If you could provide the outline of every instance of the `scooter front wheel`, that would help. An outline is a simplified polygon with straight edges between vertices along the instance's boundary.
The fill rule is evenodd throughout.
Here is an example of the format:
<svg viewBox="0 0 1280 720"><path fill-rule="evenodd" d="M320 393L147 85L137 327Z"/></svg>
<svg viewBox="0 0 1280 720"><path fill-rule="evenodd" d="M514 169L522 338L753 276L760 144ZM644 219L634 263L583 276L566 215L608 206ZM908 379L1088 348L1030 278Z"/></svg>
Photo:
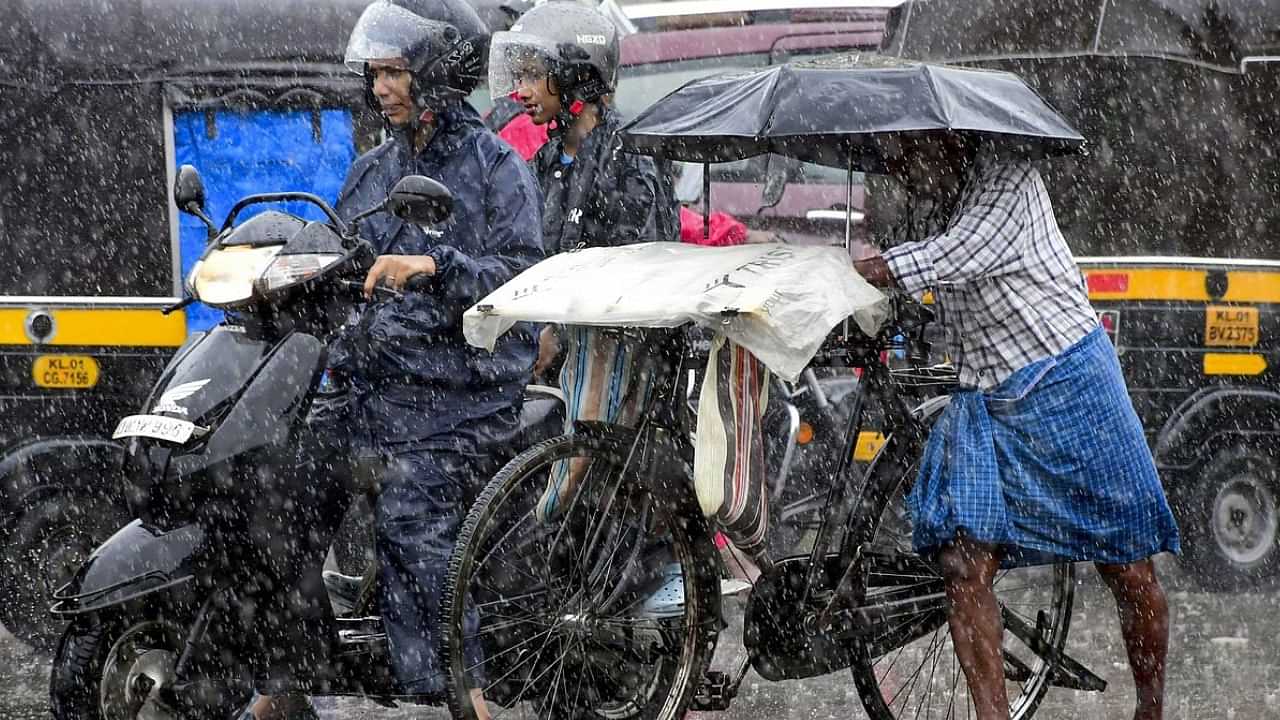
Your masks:
<svg viewBox="0 0 1280 720"><path fill-rule="evenodd" d="M635 434L617 427L548 440L517 456L495 476L470 510L451 560L441 616L442 651L453 717L624 718L682 718L709 662L719 628L719 599L713 547L690 486L651 493L636 477L643 471L632 462ZM553 503L548 483L563 478Z"/></svg>
<svg viewBox="0 0 1280 720"><path fill-rule="evenodd" d="M185 627L158 614L150 617L125 619L121 618L87 617L77 619L65 631L55 654L50 677L50 709L55 720L107 720L176 719L190 717L165 701L165 692L175 680L175 667L183 649ZM207 717L232 717L249 699L245 698L218 698L208 710Z"/></svg>

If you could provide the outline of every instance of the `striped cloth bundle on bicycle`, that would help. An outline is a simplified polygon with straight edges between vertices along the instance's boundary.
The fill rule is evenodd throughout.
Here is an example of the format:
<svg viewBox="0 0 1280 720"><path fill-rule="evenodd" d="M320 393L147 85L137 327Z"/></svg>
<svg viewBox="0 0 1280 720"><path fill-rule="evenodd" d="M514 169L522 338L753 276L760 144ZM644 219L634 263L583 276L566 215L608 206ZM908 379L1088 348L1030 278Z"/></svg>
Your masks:
<svg viewBox="0 0 1280 720"><path fill-rule="evenodd" d="M710 357L699 397L694 466L695 488L704 515L715 518L729 539L742 551L754 554L762 548L767 526L766 469L762 431L762 416L768 401L769 370L746 349L718 334L711 342Z"/></svg>
<svg viewBox="0 0 1280 720"><path fill-rule="evenodd" d="M566 401L566 433L572 433L574 421L597 421L634 427L648 405L655 383L660 360L646 348L638 335L630 335L618 329L580 326L562 326L559 330L560 338L565 347L565 361L560 374L560 386ZM554 516L561 503L571 497L578 481L585 470L585 466L570 467L570 463L561 460L553 466L546 490L537 506L537 518L544 522Z"/></svg>

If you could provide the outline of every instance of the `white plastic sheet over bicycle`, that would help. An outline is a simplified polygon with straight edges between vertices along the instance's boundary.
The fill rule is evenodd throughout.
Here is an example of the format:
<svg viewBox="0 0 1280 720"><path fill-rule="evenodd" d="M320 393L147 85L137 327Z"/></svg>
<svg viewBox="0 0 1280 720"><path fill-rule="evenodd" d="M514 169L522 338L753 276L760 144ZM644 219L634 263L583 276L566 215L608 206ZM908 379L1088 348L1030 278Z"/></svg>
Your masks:
<svg viewBox="0 0 1280 720"><path fill-rule="evenodd" d="M888 315L888 298L857 275L844 248L760 244L713 248L672 243L649 243L613 248L593 248L557 255L536 265L494 291L464 315L464 334L470 344L491 349L499 336L520 321L618 327L676 327L690 322L710 328L749 350L772 371L793 382L803 371L833 328L848 317L867 335L874 335Z"/></svg>

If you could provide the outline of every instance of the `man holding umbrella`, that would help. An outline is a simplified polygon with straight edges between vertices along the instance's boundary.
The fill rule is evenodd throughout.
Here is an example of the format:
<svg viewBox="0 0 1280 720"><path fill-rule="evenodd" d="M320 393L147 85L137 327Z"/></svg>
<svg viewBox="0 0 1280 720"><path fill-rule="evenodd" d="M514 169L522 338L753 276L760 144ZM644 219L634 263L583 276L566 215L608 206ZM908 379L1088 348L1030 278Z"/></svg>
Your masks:
<svg viewBox="0 0 1280 720"><path fill-rule="evenodd" d="M1002 161L970 135L939 133L882 137L879 154L890 174L902 182L912 197L891 250L855 264L874 285L899 288L916 297L932 291L941 311L948 351L962 384L931 434L911 500L916 551L936 555L943 569L954 646L981 720L1008 719L1000 611L991 585L999 567L1062 561L1093 561L1114 595L1137 692L1136 719L1161 718L1168 629L1168 607L1150 557L1158 552L1179 550L1178 535L1139 422L1128 397L1114 349L1099 326L1075 262L1057 226L1043 180L1030 162Z"/></svg>
<svg viewBox="0 0 1280 720"><path fill-rule="evenodd" d="M1179 549L1178 532L1123 380L1115 350L1099 326L1080 273L1056 222L1045 185L1030 160L1079 152L1085 139L1019 78L1010 73L932 64L877 55L849 55L692 80L648 108L622 130L630 150L690 162L725 162L770 152L849 170L851 207L854 170L891 175L905 186L911 199L888 250L854 262L869 282L920 297L931 291L940 312L948 352L960 384L930 435L909 500L915 554L937 560L943 575L953 644L980 720L1004 720L1010 712L1002 644L1002 611L992 588L997 569L1053 563L1093 561L1114 595L1137 691L1137 720L1161 718L1169 612L1150 557Z"/></svg>

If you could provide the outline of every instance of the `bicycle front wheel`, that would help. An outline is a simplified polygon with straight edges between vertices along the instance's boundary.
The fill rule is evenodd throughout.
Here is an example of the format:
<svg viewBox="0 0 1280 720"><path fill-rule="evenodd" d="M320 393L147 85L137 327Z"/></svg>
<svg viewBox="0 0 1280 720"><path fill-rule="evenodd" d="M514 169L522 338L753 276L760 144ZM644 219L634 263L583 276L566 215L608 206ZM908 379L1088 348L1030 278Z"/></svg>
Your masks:
<svg viewBox="0 0 1280 720"><path fill-rule="evenodd" d="M480 702L493 717L590 718L676 718L683 715L709 661L718 631L719 601L712 549L691 491L651 493L637 480L636 462L628 462L636 435L619 427L547 440L516 457L490 482L468 514L451 560L440 621L450 706L456 718L484 717ZM567 461L574 481L560 491L553 513L545 499L550 475Z"/></svg>
<svg viewBox="0 0 1280 720"><path fill-rule="evenodd" d="M973 717L975 712L966 681L952 647L942 575L936 564L912 553L912 528L906 500L917 475L920 451L919 442L886 443L870 472L860 512L856 512L850 526L854 546L863 546L865 607L872 608L875 625L854 644L852 677L871 720L894 720L924 716L947 718ZM1003 570L995 577L994 589L1006 624L1002 649L1011 720L1030 719L1049 686L1054 666L1044 658L1047 648L1060 652L1067 638L1073 601L1074 566L1066 564ZM930 426L937 415L925 419Z"/></svg>

